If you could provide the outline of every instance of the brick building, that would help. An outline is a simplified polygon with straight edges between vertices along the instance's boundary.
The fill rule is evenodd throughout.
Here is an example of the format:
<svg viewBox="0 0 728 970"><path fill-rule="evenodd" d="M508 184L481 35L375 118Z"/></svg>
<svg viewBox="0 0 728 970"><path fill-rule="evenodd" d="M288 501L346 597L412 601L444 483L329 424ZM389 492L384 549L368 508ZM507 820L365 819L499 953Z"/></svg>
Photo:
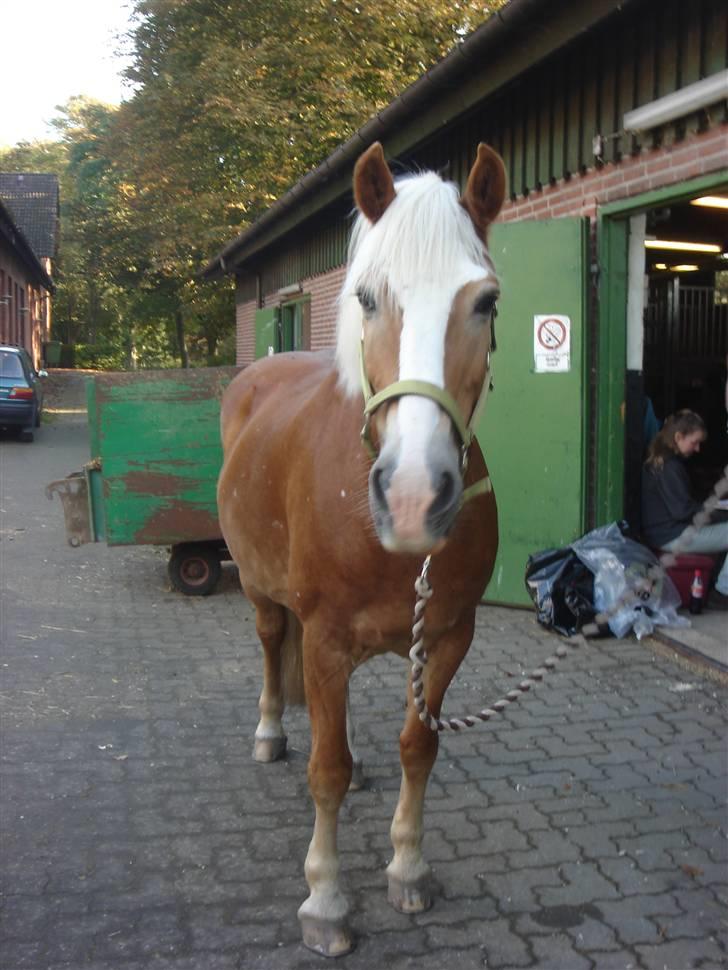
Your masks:
<svg viewBox="0 0 728 970"><path fill-rule="evenodd" d="M642 448L642 411L648 395L661 417L683 405L703 412L712 434L707 462L720 463L725 427L723 387L728 336L727 202L728 198L728 8L718 0L687 4L672 0L512 0L302 180L208 264L207 275L235 274L238 363L245 364L270 350L329 347L334 341L337 292L342 279L352 202L351 175L357 156L379 139L396 168L435 168L463 186L479 141L488 142L503 155L511 193L491 237L490 248L502 282L495 389L479 432L498 494L501 522L509 532L488 595L503 602L523 602L522 570L529 551L568 542L592 526L635 513ZM569 353L565 371L539 371L537 320L552 314L568 329Z"/></svg>
<svg viewBox="0 0 728 970"><path fill-rule="evenodd" d="M41 365L44 343L50 339L53 260L57 252L59 211L58 181L56 176L36 173L0 173L0 342L26 347L36 367Z"/></svg>

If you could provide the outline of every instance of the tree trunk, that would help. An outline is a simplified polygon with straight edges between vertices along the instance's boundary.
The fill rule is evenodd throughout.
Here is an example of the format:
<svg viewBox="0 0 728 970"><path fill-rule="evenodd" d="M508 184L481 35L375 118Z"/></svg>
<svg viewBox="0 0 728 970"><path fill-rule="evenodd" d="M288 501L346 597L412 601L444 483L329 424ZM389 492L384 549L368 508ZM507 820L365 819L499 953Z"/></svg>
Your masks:
<svg viewBox="0 0 728 970"><path fill-rule="evenodd" d="M175 322L177 343L182 368L189 368L189 357L186 346L185 340L183 315L181 309L177 309L175 313Z"/></svg>
<svg viewBox="0 0 728 970"><path fill-rule="evenodd" d="M217 346L217 336L208 334L206 337L208 364L212 365L216 354Z"/></svg>

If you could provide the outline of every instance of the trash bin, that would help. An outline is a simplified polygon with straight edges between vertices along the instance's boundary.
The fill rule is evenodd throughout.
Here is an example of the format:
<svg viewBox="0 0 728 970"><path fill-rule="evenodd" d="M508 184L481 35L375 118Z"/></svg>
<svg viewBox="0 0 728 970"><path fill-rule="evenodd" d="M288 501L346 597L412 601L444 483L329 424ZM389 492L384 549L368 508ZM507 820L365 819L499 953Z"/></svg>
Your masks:
<svg viewBox="0 0 728 970"><path fill-rule="evenodd" d="M62 345L60 341L51 340L44 343L44 360L47 367L58 367L61 359L61 349Z"/></svg>

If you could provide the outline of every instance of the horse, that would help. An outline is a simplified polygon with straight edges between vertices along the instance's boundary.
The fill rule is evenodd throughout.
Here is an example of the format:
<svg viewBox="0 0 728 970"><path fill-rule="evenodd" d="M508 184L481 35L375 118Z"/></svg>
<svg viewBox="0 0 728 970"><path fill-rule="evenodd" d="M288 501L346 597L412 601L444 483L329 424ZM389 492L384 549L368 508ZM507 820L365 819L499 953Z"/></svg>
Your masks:
<svg viewBox="0 0 728 970"><path fill-rule="evenodd" d="M427 657L423 688L428 709L437 717L447 688L472 642L476 610L493 569L498 543L496 502L473 427L490 381L490 355L499 282L487 250L487 229L500 211L505 192L505 171L498 153L481 142L463 193L430 170L393 178L380 143L373 143L354 166L353 191L358 213L351 235L345 280L339 298L335 351L286 353L262 358L239 373L222 398L221 425L224 459L218 485L218 508L223 535L239 571L243 590L256 612L256 627L263 649L264 669L253 755L259 763L283 758L287 744L282 719L286 703L307 703L311 730L308 782L315 808L314 830L303 868L310 893L297 911L305 946L328 957L344 954L355 944L347 921L348 905L339 883L337 820L340 806L361 765L352 752L347 689L352 672L369 658L389 650L406 658L410 644L415 581L424 555L431 555L432 596L423 632ZM391 828L393 858L387 869L389 902L402 913L418 913L431 905L430 870L422 855L424 794L438 748L438 735L417 716L411 684L400 742L401 788Z"/></svg>

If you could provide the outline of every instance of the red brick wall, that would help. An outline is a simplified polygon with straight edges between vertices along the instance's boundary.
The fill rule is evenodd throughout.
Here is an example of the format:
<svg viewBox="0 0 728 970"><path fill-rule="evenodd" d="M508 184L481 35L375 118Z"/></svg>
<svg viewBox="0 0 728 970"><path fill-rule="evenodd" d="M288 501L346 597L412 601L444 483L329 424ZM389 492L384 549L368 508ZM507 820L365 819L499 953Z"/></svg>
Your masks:
<svg viewBox="0 0 728 970"><path fill-rule="evenodd" d="M311 349L315 351L335 344L337 311L337 299L345 277L345 267L341 266L324 274L311 278L304 282L304 291L311 294Z"/></svg>
<svg viewBox="0 0 728 970"><path fill-rule="evenodd" d="M2 245L0 252L0 342L23 346L29 353L36 367L41 366L42 344L48 337L48 330L45 316L50 299L47 292L29 281L27 272L12 250Z"/></svg>
<svg viewBox="0 0 728 970"><path fill-rule="evenodd" d="M502 222L524 219L544 219L572 215L595 217L600 206L656 189L668 186L719 170L728 164L728 128L722 126L673 145L643 152L638 155L625 158L618 164L610 164L598 169L590 169L583 175L560 181L528 196L507 202L499 218Z"/></svg>
<svg viewBox="0 0 728 970"><path fill-rule="evenodd" d="M341 266L324 274L302 280L302 293L311 296L311 350L319 350L333 345L335 340L337 309L337 299L345 274L345 267ZM251 363L255 357L255 339L254 322L256 306L254 300L236 304L236 362L239 366ZM278 294L274 292L266 295L264 302L265 307L278 305L279 299Z"/></svg>
<svg viewBox="0 0 728 970"><path fill-rule="evenodd" d="M236 362L239 366L251 363L255 358L255 334L254 323L256 304L254 300L243 302L236 302Z"/></svg>

